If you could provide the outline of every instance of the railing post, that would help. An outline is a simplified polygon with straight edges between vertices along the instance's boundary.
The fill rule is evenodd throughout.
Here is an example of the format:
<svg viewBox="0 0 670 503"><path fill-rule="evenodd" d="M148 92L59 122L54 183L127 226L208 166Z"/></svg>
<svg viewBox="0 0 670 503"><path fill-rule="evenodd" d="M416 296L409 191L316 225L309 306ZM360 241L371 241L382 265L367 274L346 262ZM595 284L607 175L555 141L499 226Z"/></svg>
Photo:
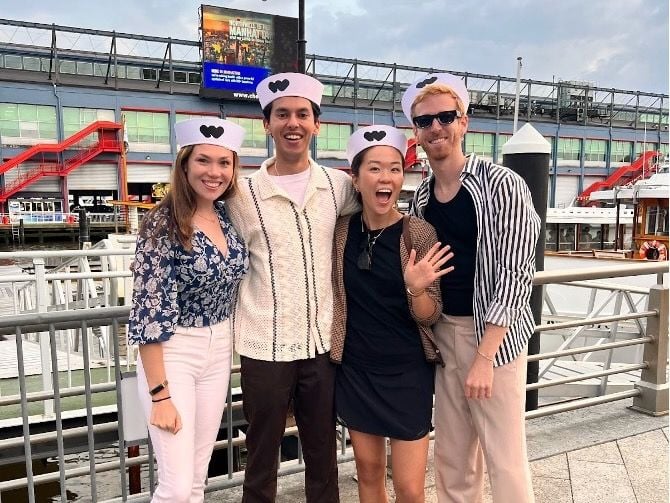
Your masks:
<svg viewBox="0 0 670 503"><path fill-rule="evenodd" d="M48 299L47 301L48 289L47 280L45 274L45 260L42 258L34 258L33 263L35 275L36 309L38 313L46 313L48 309ZM51 368L51 363L50 340L48 332L39 332L39 338L40 354L42 370L42 390L47 391L52 390L52 380L51 373L58 370ZM43 400L44 407L43 413L46 418L54 415L54 405L53 400Z"/></svg>
<svg viewBox="0 0 670 503"><path fill-rule="evenodd" d="M634 398L632 409L655 416L668 415L669 397L669 389L667 379L668 343L669 333L669 289L663 285L657 284L650 288L648 310L654 309L658 311L658 316L647 319L646 335L654 337L654 341L645 344L643 360L649 364L648 368L642 370L641 379L635 386L642 394Z"/></svg>

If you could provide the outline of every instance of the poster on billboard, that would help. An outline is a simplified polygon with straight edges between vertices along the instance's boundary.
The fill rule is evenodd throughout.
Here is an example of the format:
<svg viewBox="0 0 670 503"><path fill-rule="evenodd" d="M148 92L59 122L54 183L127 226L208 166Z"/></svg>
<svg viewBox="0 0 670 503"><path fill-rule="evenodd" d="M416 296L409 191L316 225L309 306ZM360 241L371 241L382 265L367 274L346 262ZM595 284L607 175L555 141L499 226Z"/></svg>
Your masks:
<svg viewBox="0 0 670 503"><path fill-rule="evenodd" d="M203 76L200 94L204 97L242 99L256 99L255 89L258 83L270 74L289 71L298 71L297 56L298 19L206 5L201 5L202 33Z"/></svg>

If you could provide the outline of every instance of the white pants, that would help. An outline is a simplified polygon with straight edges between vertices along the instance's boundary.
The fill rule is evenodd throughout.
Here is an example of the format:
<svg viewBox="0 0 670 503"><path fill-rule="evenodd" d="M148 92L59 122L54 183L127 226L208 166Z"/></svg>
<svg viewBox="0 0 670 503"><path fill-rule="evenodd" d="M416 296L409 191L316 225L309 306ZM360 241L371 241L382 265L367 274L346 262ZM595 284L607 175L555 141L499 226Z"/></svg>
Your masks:
<svg viewBox="0 0 670 503"><path fill-rule="evenodd" d="M164 364L172 400L181 418L183 427L176 435L149 424L152 404L144 371L139 358L137 366L139 395L146 416L149 432L158 464L158 485L153 495L152 502L187 503L203 502L206 476L215 440L219 429L226 400L231 367L231 336L229 320L209 327L193 328L178 327L170 339L162 343Z"/></svg>
<svg viewBox="0 0 670 503"><path fill-rule="evenodd" d="M435 433L434 456L437 499L439 503L480 503L482 499L485 460L488 470L493 503L534 503L534 498L526 448L524 411L525 407L526 350L510 363L494 368L492 398L479 400L465 398L464 384L477 350L475 331L472 317L443 316L434 327L436 341L445 359L445 368L437 366L435 385Z"/></svg>

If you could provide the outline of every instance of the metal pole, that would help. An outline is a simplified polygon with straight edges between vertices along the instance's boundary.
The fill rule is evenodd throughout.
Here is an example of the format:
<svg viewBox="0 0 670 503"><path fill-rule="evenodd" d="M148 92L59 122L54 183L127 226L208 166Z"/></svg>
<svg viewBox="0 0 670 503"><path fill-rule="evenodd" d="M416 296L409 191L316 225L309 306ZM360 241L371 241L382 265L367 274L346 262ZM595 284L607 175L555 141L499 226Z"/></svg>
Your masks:
<svg viewBox="0 0 670 503"><path fill-rule="evenodd" d="M298 71L301 73L305 73L306 46L305 33L305 5L304 0L299 0L299 15L298 13L299 30L297 43L298 47Z"/></svg>
<svg viewBox="0 0 670 503"><path fill-rule="evenodd" d="M516 133L518 124L519 107L520 95L520 82L522 63L522 57L517 57L517 70L516 81L515 104L514 116L513 129L513 133Z"/></svg>

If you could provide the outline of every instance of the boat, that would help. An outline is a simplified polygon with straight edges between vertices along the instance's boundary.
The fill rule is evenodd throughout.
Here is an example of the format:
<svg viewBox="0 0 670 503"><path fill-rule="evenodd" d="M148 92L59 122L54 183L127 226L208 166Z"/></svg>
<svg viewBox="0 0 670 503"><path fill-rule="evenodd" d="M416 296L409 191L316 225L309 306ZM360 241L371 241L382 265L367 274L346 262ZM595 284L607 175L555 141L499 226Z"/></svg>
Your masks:
<svg viewBox="0 0 670 503"><path fill-rule="evenodd" d="M546 252L550 253L601 256L643 260L668 260L668 223L670 191L670 162L667 158L655 167L651 176L627 184L589 193L586 206L571 206L567 208L547 208Z"/></svg>

